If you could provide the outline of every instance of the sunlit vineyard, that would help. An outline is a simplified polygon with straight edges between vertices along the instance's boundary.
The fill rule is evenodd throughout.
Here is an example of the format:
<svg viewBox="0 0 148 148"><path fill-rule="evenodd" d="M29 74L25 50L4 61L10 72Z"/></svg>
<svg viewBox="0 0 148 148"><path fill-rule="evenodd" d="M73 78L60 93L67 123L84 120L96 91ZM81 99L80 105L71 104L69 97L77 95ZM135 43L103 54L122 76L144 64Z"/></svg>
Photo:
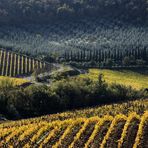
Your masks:
<svg viewBox="0 0 148 148"><path fill-rule="evenodd" d="M115 117L107 115L100 118L96 116L89 118L82 118L68 119L63 121L57 120L50 122L42 120L36 120L36 122L31 122L31 119L23 123L18 121L11 123L12 122L0 124L0 146L3 147L41 147L39 148L46 147L61 148L65 147L74 148L79 148L86 147L84 148L97 147L105 148L110 147L116 147L120 148L125 147L133 147L135 148L142 147L142 148L147 146L147 138L148 134L146 129L148 128L148 111L141 115L139 115L133 112L126 116L122 114L117 114Z"/></svg>
<svg viewBox="0 0 148 148"><path fill-rule="evenodd" d="M36 70L41 69L39 70L44 69L51 66L50 65L45 62L32 58L28 57L24 55L22 55L9 51L4 50L0 50L0 75L4 76L8 76L13 77L22 75L27 74L29 74L35 71Z"/></svg>
<svg viewBox="0 0 148 148"><path fill-rule="evenodd" d="M0 0L0 148L148 148L148 0Z"/></svg>
<svg viewBox="0 0 148 148"><path fill-rule="evenodd" d="M101 73L104 75L104 78L109 84L114 83L120 84L133 87L133 88L138 89L147 88L148 86L148 75L146 74L142 74L142 72L140 73L128 70L105 70L95 69L91 69L90 68L89 73L80 75L80 77L85 77L86 79L86 77L90 78L94 80L97 80L98 78L98 74Z"/></svg>
<svg viewBox="0 0 148 148"><path fill-rule="evenodd" d="M97 116L101 118L106 115L112 116L114 117L118 114L122 114L126 115L126 116L132 112L136 112L137 114L142 115L147 109L148 111L148 99L140 99L142 100L128 101L124 103L122 103L107 105L99 106L83 109L76 110L64 112L62 113L52 114L44 116L42 116L38 118L26 119L18 121L16 122L21 125L22 124L34 123L42 121L48 122L52 122L58 120L62 121L70 119L83 118L89 118L95 116ZM5 126L9 125L13 126L15 125L15 121L13 122L9 122L9 120L6 124L5 122Z"/></svg>

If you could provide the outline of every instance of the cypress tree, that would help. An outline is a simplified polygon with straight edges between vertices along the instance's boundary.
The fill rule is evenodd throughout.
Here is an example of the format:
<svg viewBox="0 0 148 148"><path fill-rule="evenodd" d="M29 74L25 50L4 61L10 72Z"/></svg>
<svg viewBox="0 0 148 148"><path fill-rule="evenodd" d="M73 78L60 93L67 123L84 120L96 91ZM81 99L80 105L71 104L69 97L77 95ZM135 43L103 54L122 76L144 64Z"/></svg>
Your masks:
<svg viewBox="0 0 148 148"><path fill-rule="evenodd" d="M96 56L95 59L97 63L98 61L98 50L96 50Z"/></svg>
<svg viewBox="0 0 148 148"><path fill-rule="evenodd" d="M107 51L104 51L104 61L108 60L107 59Z"/></svg>
<svg viewBox="0 0 148 148"><path fill-rule="evenodd" d="M129 53L127 49L126 48L125 55L127 57L129 57Z"/></svg>
<svg viewBox="0 0 148 148"><path fill-rule="evenodd" d="M83 58L84 60L82 61L86 61L87 60L85 48L83 54Z"/></svg>
<svg viewBox="0 0 148 148"><path fill-rule="evenodd" d="M92 51L90 49L89 56L89 61L93 60L92 59Z"/></svg>
<svg viewBox="0 0 148 148"><path fill-rule="evenodd" d="M104 51L102 51L102 60L104 63L105 60Z"/></svg>
<svg viewBox="0 0 148 148"><path fill-rule="evenodd" d="M98 58L99 62L100 64L101 62L101 50L99 50Z"/></svg>
<svg viewBox="0 0 148 148"><path fill-rule="evenodd" d="M147 55L146 48L145 46L142 52L142 56L143 60L147 61L145 60L147 60Z"/></svg>
<svg viewBox="0 0 148 148"><path fill-rule="evenodd" d="M80 52L78 50L77 55L77 60L79 63L80 59Z"/></svg>
<svg viewBox="0 0 148 148"><path fill-rule="evenodd" d="M137 50L137 58L140 59L141 57L141 53L138 47Z"/></svg>
<svg viewBox="0 0 148 148"><path fill-rule="evenodd" d="M117 58L117 52L115 47L114 52L114 59L116 62Z"/></svg>
<svg viewBox="0 0 148 148"><path fill-rule="evenodd" d="M132 55L132 48L129 52L129 57L133 56Z"/></svg>
<svg viewBox="0 0 148 148"><path fill-rule="evenodd" d="M108 59L112 58L111 57L111 51L109 49L108 54Z"/></svg>
<svg viewBox="0 0 148 148"><path fill-rule="evenodd" d="M67 56L67 60L70 61L70 55L68 51Z"/></svg>
<svg viewBox="0 0 148 148"><path fill-rule="evenodd" d="M111 58L109 59L114 59L114 54L112 50L111 54Z"/></svg>
<svg viewBox="0 0 148 148"><path fill-rule="evenodd" d="M138 59L138 52L136 48L135 51L135 59Z"/></svg>
<svg viewBox="0 0 148 148"><path fill-rule="evenodd" d="M120 52L118 48L116 58L118 62L120 59Z"/></svg>
<svg viewBox="0 0 148 148"><path fill-rule="evenodd" d="M82 49L80 55L81 53L80 57L82 63L83 60L83 52Z"/></svg>
<svg viewBox="0 0 148 148"><path fill-rule="evenodd" d="M71 62L73 59L73 52L71 50L70 57Z"/></svg>
<svg viewBox="0 0 148 148"><path fill-rule="evenodd" d="M66 50L63 55L63 57L66 61Z"/></svg>

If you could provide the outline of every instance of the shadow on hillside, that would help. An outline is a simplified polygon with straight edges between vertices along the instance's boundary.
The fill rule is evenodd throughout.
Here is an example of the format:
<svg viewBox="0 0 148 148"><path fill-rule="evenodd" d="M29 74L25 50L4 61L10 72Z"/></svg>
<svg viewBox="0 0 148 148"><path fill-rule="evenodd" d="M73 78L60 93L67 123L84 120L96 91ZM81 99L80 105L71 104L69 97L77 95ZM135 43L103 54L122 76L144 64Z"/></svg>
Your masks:
<svg viewBox="0 0 148 148"><path fill-rule="evenodd" d="M144 68L134 68L120 69L112 69L120 72L124 72L123 73L125 72L126 73L125 69L126 70L130 70L128 71L134 72L138 74L142 74L143 75L148 76L148 67Z"/></svg>

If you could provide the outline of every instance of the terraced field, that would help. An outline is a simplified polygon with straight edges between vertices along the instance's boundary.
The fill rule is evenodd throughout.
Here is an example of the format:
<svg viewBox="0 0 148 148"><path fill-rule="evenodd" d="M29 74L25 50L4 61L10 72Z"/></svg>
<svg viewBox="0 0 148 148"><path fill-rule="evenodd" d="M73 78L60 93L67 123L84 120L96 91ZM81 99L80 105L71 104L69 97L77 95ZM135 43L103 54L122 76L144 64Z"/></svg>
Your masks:
<svg viewBox="0 0 148 148"><path fill-rule="evenodd" d="M26 56L11 52L5 50L1 50L0 48L0 75L5 76L7 76L14 77L26 74L30 74L31 73L36 69L36 70L38 69L42 70L41 69L49 68L51 65L36 59L32 58Z"/></svg>
<svg viewBox="0 0 148 148"><path fill-rule="evenodd" d="M111 116L105 116L101 118L97 116L89 118L83 118L69 119L62 121L58 120L51 122L44 121L40 118L36 119L36 122L32 122L32 120L28 120L27 122L16 122L18 121L12 123L0 124L0 145L2 148L5 147L45 147L61 148L65 147L74 148L79 148L86 147L84 148L94 147L94 148L98 147L102 148L115 147L122 148L120 147L137 148L145 148L148 144L147 138L148 134L147 130L148 126L148 112L146 112L141 116L140 116L133 112L127 116L120 114L116 115L115 117Z"/></svg>
<svg viewBox="0 0 148 148"><path fill-rule="evenodd" d="M64 112L62 113L55 114L43 116L41 118L42 120L50 122L57 120L62 120L60 121L66 120L72 118L70 119L81 118L89 118L95 116L99 116L101 118L105 116L105 115L109 115L114 117L118 114L123 114L127 116L132 112L136 112L137 114L141 115L146 111L148 110L148 99L139 99L141 100L127 101L128 102L114 104L92 107L89 108L76 110ZM36 119L38 119L39 118L34 118L33 117L34 123ZM25 120L23 120L23 122L28 122ZM20 124L22 121L21 119Z"/></svg>
<svg viewBox="0 0 148 148"><path fill-rule="evenodd" d="M105 79L109 84L114 83L122 84L127 86L131 86L136 89L148 88L148 75L146 74L141 74L137 72L135 72L128 70L119 70L121 71L113 70L105 70L95 69L91 69L90 68L89 73L80 75L80 77L86 77L84 78L88 77L94 80L97 80L98 78L98 74L102 73L103 74Z"/></svg>

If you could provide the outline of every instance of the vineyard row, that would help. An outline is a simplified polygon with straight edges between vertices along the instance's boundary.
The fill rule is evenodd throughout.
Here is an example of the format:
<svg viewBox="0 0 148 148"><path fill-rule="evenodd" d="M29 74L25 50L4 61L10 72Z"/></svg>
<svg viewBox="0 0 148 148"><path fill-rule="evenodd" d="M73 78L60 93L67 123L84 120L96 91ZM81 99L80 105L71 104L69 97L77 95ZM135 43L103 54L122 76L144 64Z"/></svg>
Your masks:
<svg viewBox="0 0 148 148"><path fill-rule="evenodd" d="M14 77L16 76L23 75L31 73L35 70L39 69L43 69L47 67L48 65L46 63L39 60L35 59L22 55L21 55L7 51L3 50L0 50L0 75L5 76L9 76Z"/></svg>
<svg viewBox="0 0 148 148"><path fill-rule="evenodd" d="M104 148L114 146L119 148L126 147L135 147L133 148L143 147L147 146L147 138L148 134L146 130L148 126L148 112L146 112L141 116L140 116L133 112L128 116L123 115L119 114L114 117L106 115L102 118L97 117L85 118L70 119L62 121L54 121L50 123L45 121L41 121L36 123L30 123L26 124L18 125L16 121L16 127L12 126L11 125L7 127L3 126L0 127L0 146L3 147L40 147L40 148L44 147L63 148L61 147L76 148L83 147L87 148L94 147L99 147Z"/></svg>

